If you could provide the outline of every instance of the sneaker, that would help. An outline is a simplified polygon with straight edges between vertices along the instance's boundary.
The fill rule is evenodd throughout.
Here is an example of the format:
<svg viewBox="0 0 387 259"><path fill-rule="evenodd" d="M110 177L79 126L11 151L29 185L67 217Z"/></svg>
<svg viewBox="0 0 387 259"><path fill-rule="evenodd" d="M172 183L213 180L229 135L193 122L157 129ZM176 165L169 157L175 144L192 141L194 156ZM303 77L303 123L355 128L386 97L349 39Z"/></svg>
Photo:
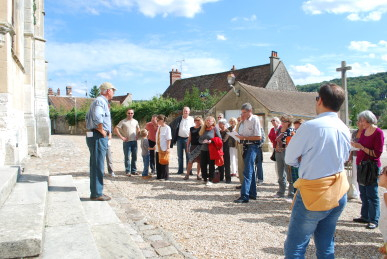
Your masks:
<svg viewBox="0 0 387 259"><path fill-rule="evenodd" d="M367 223L369 224L365 227L368 229L374 229L378 227L378 225L374 223Z"/></svg>
<svg viewBox="0 0 387 259"><path fill-rule="evenodd" d="M126 173L126 176L131 177L131 174L130 173Z"/></svg>
<svg viewBox="0 0 387 259"><path fill-rule="evenodd" d="M210 181L207 181L206 184L206 186L210 186L214 184Z"/></svg>
<svg viewBox="0 0 387 259"><path fill-rule="evenodd" d="M277 193L278 194L276 194L272 197L277 198L284 198L284 195L281 195Z"/></svg>
<svg viewBox="0 0 387 259"><path fill-rule="evenodd" d="M257 183L257 185L263 185L263 180L258 180Z"/></svg>
<svg viewBox="0 0 387 259"><path fill-rule="evenodd" d="M130 173L133 175L139 175L139 173L135 172Z"/></svg>
<svg viewBox="0 0 387 259"><path fill-rule="evenodd" d="M116 177L115 173L113 172L108 174L110 175L108 176L115 177Z"/></svg>
<svg viewBox="0 0 387 259"><path fill-rule="evenodd" d="M147 176L142 176L142 179L147 180L151 179L153 177L149 175Z"/></svg>

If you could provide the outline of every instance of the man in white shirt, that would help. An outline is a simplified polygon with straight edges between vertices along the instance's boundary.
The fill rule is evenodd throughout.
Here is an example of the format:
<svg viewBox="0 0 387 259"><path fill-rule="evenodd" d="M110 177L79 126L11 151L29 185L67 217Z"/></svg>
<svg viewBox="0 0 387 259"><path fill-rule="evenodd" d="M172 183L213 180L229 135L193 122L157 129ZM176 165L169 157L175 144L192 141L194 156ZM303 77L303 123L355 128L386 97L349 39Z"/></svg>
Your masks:
<svg viewBox="0 0 387 259"><path fill-rule="evenodd" d="M177 174L183 174L184 168L184 160L183 156L185 151L186 157L186 164L188 161L188 155L186 150L188 138L190 133L190 128L195 126L194 120L190 115L189 117L190 111L190 107L183 107L183 115L178 117L171 125L172 135L172 145L176 143L177 147L178 161L178 170Z"/></svg>
<svg viewBox="0 0 387 259"><path fill-rule="evenodd" d="M127 176L138 175L136 166L137 156L137 140L139 135L140 129L139 125L137 120L133 118L134 114L134 109L127 109L127 118L120 121L114 130L117 135L123 140L123 146L125 167L125 171ZM131 161L129 160L129 156L131 156Z"/></svg>

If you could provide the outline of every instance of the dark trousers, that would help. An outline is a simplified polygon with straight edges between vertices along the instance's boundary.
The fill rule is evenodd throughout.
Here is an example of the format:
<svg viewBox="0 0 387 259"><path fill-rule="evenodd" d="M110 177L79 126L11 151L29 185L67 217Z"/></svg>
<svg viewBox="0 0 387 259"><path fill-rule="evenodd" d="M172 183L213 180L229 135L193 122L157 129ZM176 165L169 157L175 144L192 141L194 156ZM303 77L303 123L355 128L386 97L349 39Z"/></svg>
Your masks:
<svg viewBox="0 0 387 259"><path fill-rule="evenodd" d="M226 181L227 181L231 180L231 176L230 161L230 151L228 146L227 146L223 148L224 156L224 165L219 167L218 167L220 174L220 181L223 181L225 175Z"/></svg>
<svg viewBox="0 0 387 259"><path fill-rule="evenodd" d="M169 178L169 164L167 165L161 165L159 162L159 155L157 151L156 153L156 163L157 179L164 179L168 180Z"/></svg>
<svg viewBox="0 0 387 259"><path fill-rule="evenodd" d="M156 169L155 164L155 150L150 150L150 167L153 172ZM150 149L151 148L155 147L156 143L156 142L153 141L148 139L149 145Z"/></svg>
<svg viewBox="0 0 387 259"><path fill-rule="evenodd" d="M209 151L201 151L200 158L200 166L202 174L202 178L207 181L208 177L211 182L213 178L215 170L215 160L210 160L210 158ZM209 172L208 174L207 165L209 168Z"/></svg>

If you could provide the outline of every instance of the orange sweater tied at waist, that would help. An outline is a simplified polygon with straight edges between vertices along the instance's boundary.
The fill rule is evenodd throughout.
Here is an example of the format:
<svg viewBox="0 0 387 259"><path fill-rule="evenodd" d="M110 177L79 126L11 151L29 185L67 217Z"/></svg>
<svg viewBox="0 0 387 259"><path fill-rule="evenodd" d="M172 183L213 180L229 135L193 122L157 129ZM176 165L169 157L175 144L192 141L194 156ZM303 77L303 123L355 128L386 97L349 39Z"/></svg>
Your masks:
<svg viewBox="0 0 387 259"><path fill-rule="evenodd" d="M334 208L339 206L339 201L343 196L349 189L349 185L346 174L343 172L330 176L313 180L309 180L300 178L294 183L294 187L298 189L297 192L300 192L304 205L308 210L313 211L326 211Z"/></svg>

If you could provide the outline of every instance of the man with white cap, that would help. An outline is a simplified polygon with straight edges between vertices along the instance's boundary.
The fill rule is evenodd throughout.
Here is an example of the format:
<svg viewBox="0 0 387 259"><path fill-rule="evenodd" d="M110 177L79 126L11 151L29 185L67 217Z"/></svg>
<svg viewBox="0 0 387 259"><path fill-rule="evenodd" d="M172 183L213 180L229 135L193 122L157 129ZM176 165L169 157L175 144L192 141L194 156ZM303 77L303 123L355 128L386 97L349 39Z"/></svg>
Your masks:
<svg viewBox="0 0 387 259"><path fill-rule="evenodd" d="M86 116L87 135L86 140L90 153L90 199L98 201L107 201L111 199L109 196L103 194L104 160L106 156L108 141L108 136L111 132L111 119L108 101L110 101L113 97L116 89L110 82L105 82L100 85L100 96L97 97L90 106L90 108Z"/></svg>

